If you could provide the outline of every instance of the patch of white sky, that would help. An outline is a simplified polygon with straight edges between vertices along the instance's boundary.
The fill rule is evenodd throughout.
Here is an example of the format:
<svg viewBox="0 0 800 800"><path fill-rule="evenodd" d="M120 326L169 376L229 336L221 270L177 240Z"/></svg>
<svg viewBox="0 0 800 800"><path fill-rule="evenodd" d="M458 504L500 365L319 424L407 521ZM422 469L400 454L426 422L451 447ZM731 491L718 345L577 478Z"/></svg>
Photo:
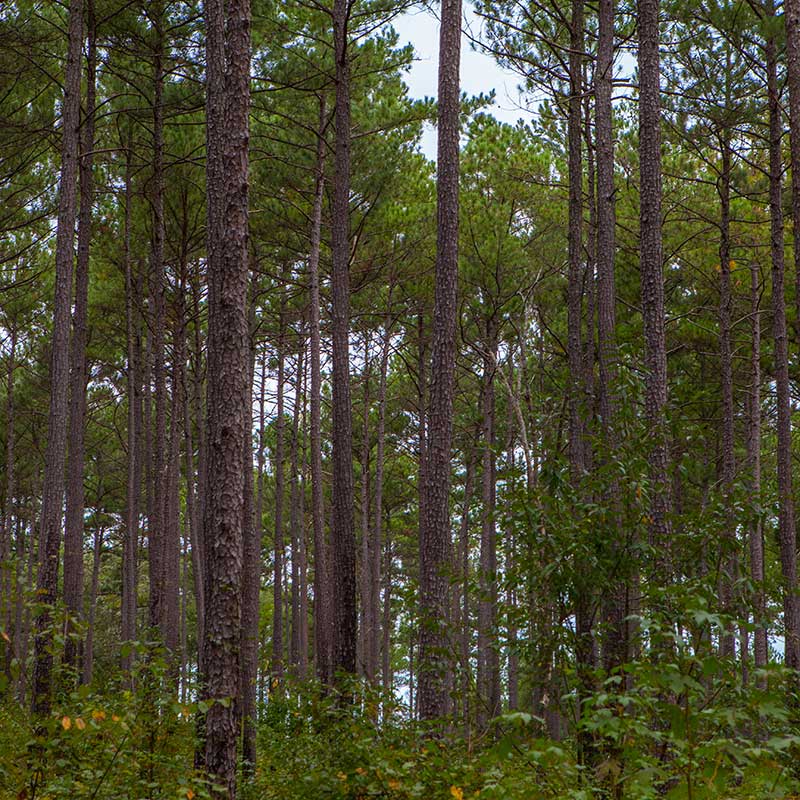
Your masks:
<svg viewBox="0 0 800 800"><path fill-rule="evenodd" d="M462 28L461 77L461 90L470 96L495 92L494 103L485 109L499 120L513 125L520 119L530 122L531 114L524 106L525 97L519 91L521 76L513 71L502 68L490 54L471 44L470 38L480 39L481 21L470 3L465 3ZM401 45L411 43L415 51L415 59L405 79L412 98L437 97L437 89L439 37L439 19L433 12L424 10L411 10L396 18L392 23L399 36ZM426 126L422 137L421 148L428 158L435 159L436 151L436 131L430 126Z"/></svg>

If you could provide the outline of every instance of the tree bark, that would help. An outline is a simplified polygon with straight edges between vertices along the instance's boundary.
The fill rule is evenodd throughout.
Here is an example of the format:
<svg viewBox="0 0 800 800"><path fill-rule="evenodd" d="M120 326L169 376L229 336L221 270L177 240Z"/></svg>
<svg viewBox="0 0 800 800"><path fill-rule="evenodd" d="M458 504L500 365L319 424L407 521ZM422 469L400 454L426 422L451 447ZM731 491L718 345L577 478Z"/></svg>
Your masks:
<svg viewBox="0 0 800 800"><path fill-rule="evenodd" d="M494 375L496 368L497 335L494 320L487 320L483 359L482 414L482 500L478 616L478 670L477 674L478 700L477 719L479 730L484 731L490 721L500 713L500 684L498 643L496 639L497 617L497 538L495 512L496 500L495 407Z"/></svg>
<svg viewBox="0 0 800 800"><path fill-rule="evenodd" d="M391 341L391 324L388 313L384 321L384 333L381 354L379 383L377 400L378 414L376 437L376 454L373 523L369 546L369 588L371 599L373 629L371 633L367 656L368 672L377 681L379 654L382 646L380 597L381 589L381 567L383 528L383 491L385 460L385 428L387 381ZM391 304L391 284L388 303Z"/></svg>
<svg viewBox="0 0 800 800"><path fill-rule="evenodd" d="M332 300L332 451L333 468L331 545L332 557L332 646L334 672L355 674L357 634L356 573L356 550L353 509L354 499L352 453L352 431L349 354L350 294L349 264L350 258L350 151L351 123L348 36L349 0L333 0L334 53L336 74L335 142L335 170L332 213L332 269L331 278Z"/></svg>
<svg viewBox="0 0 800 800"><path fill-rule="evenodd" d="M225 789L212 792L217 798L234 798L236 785L237 716L235 708L239 697L239 659L240 653L245 472L244 455L250 409L248 393L248 320L247 316L248 240L248 170L250 50L250 0L207 0L205 8L207 83L207 212L209 289L207 421L208 473L204 520L207 568L207 596L204 653L205 691L214 702L206 715L205 763L211 778Z"/></svg>
<svg viewBox="0 0 800 800"><path fill-rule="evenodd" d="M663 572L670 541L667 428L666 423L667 381L662 225L661 128L659 33L659 0L638 0L639 49L638 53L639 83L640 242L641 299L645 344L645 415L648 428L647 445L650 486L650 516L648 525L651 544L659 555L656 569Z"/></svg>
<svg viewBox="0 0 800 800"><path fill-rule="evenodd" d="M284 434L285 430L284 405L286 326L286 289L281 288L277 353L278 366L277 377L276 442L274 456L274 483L275 491L273 597L272 642L272 666L271 673L273 690L280 690L284 674L283 586L284 539L283 516L285 493Z"/></svg>
<svg viewBox="0 0 800 800"><path fill-rule="evenodd" d="M36 628L32 700L34 713L46 716L51 709L52 653L52 609L57 597L60 545L65 477L68 400L70 319L72 286L79 146L82 20L83 5L81 0L70 0L67 60L62 108L62 143L56 242L56 270L50 364L50 400L43 486L40 531L41 556L37 584L37 599L44 605L36 620Z"/></svg>
<svg viewBox="0 0 800 800"><path fill-rule="evenodd" d="M768 645L766 621L766 608L764 586L765 575L764 562L764 538L761 505L761 367L761 326L759 300L759 269L756 263L750 265L751 385L748 401L749 408L747 442L747 455L750 472L750 498L752 521L749 527L749 544L751 575L754 587L753 615L755 624L754 637L754 663L757 670L766 666L768 661ZM760 684L763 688L765 684L761 679Z"/></svg>
<svg viewBox="0 0 800 800"><path fill-rule="evenodd" d="M12 591L13 584L12 573L12 548L14 509L16 491L15 456L16 433L15 428L15 402L14 381L16 365L18 333L16 319L6 319L3 324L10 328L10 338L6 372L6 393L5 416L6 439L5 456L5 495L0 536L0 570L2 570L2 583L0 587L0 606L2 610L0 621L5 631L13 630L13 646L6 649L5 671L11 687L11 660L14 655L18 657L20 626L14 614L16 604ZM16 590L17 598L21 594L20 567L24 560L18 543L16 555ZM12 627L12 616L15 620Z"/></svg>
<svg viewBox="0 0 800 800"><path fill-rule="evenodd" d="M733 587L735 579L733 564L735 557L735 529L736 525L733 494L735 474L734 442L734 411L731 333L732 300L731 287L730 228L730 212L731 154L729 132L725 128L720 138L722 155L720 175L717 188L720 200L720 293L719 306L721 391L722 396L721 479L724 509L723 545L720 596L723 613L733 614ZM735 653L735 636L732 629L725 632L720 641L720 655L731 659Z"/></svg>
<svg viewBox="0 0 800 800"><path fill-rule="evenodd" d="M256 687L258 675L258 657L260 606L261 562L261 530L254 517L253 497L254 489L252 455L252 425L250 412L248 414L243 456L245 477L244 486L243 520L244 554L242 601L241 676L242 753L243 767L246 778L252 778L255 769L257 752L256 707ZM250 328L248 362L248 397L252 398L255 369L255 304L251 299L250 308Z"/></svg>
<svg viewBox="0 0 800 800"><path fill-rule="evenodd" d="M797 596L796 534L792 482L790 389L788 367L788 349L784 286L785 267L784 258L784 240L781 192L782 157L781 152L782 124L777 69L777 48L774 38L770 37L766 43L769 120L770 190L769 195L770 217L770 250L772 265L772 295L774 358L774 374L776 387L777 425L778 538L779 542L783 593L785 640L785 664L796 670L800 665L800 607ZM768 5L770 17L774 17L774 6L771 1Z"/></svg>
<svg viewBox="0 0 800 800"><path fill-rule="evenodd" d="M461 0L442 0L441 13L438 88L437 217L437 242L430 395L428 414L430 432L421 499L419 558L420 572L420 642L418 690L420 719L433 720L445 716L448 708L446 681L449 658L446 648L446 629L449 605L449 580L446 573L450 560L451 547L449 501L456 349L456 329L458 268L459 155Z"/></svg>
<svg viewBox="0 0 800 800"><path fill-rule="evenodd" d="M304 636L305 619L302 598L305 578L304 539L302 520L302 511L300 461L300 425L304 394L304 381L305 363L304 358L305 344L302 340L297 354L292 419L292 435L290 461L290 521L291 545L291 639L290 662L294 675L302 680L306 677L305 673Z"/></svg>
<svg viewBox="0 0 800 800"><path fill-rule="evenodd" d="M166 516L168 499L166 410L167 400L165 357L166 307L166 284L164 260L165 227L164 206L164 113L163 102L164 80L164 8L160 0L150 10L154 38L153 65L152 148L151 205L152 219L150 265L151 292L153 301L152 355L155 411L152 460L153 482L153 517L148 522L149 600L149 625L164 643L167 633L165 612L167 587L165 569Z"/></svg>
<svg viewBox="0 0 800 800"><path fill-rule="evenodd" d="M133 664L132 642L136 639L136 623L138 594L137 573L137 562L139 527L139 507L141 488L141 468L139 456L139 447L141 412L141 378L138 361L141 345L138 340L139 324L136 310L135 285L132 272L131 245L132 205L131 187L132 175L132 148L133 138L131 133L128 138L125 154L124 223L123 254L125 282L127 354L127 392L128 398L127 421L127 475L124 537L123 542L122 582L121 641L123 646L121 664L123 671L130 674Z"/></svg>
<svg viewBox="0 0 800 800"><path fill-rule="evenodd" d="M310 430L313 546L314 552L314 645L315 665L317 676L325 685L332 679L331 623L331 599L328 543L326 537L324 518L321 423L321 376L320 291L320 260L322 213L324 194L325 129L327 117L324 96L320 101L319 127L317 141L315 185L308 265L309 284L311 385L310 408Z"/></svg>
<svg viewBox="0 0 800 800"><path fill-rule="evenodd" d="M80 197L79 201L77 257L75 271L75 294L70 351L67 481L66 486L64 561L64 600L67 616L64 663L80 669L79 636L73 623L80 621L83 615L83 593L84 571L83 555L84 535L84 476L88 365L86 350L88 335L89 254L92 232L92 209L94 196L93 165L96 84L96 31L93 0L87 0L85 7L86 25L88 36L87 49L86 110L82 128L79 174Z"/></svg>
<svg viewBox="0 0 800 800"><path fill-rule="evenodd" d="M789 116L793 231L800 231L800 0L784 0L784 18L786 33L786 58ZM795 281L796 325L796 336L800 339L800 269L796 269ZM800 265L800 235L793 235L794 264Z"/></svg>

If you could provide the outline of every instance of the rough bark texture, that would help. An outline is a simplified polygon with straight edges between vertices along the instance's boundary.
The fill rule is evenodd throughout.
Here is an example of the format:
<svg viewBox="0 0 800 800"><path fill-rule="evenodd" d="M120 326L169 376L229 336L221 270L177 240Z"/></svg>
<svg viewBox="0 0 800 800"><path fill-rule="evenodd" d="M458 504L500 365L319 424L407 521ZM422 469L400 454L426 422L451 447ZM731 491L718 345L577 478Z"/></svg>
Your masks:
<svg viewBox="0 0 800 800"><path fill-rule="evenodd" d="M660 108L659 0L638 0L639 49L638 54L639 82L640 245L641 302L645 343L645 413L648 432L647 450L650 485L650 510L649 531L651 543L658 553L665 553L669 545L669 520L668 453L665 411L667 400L667 373L663 263L661 145Z"/></svg>
<svg viewBox="0 0 800 800"><path fill-rule="evenodd" d="M785 0L783 7L786 32L786 58L789 116L792 201L792 218L794 231L800 231L800 0ZM795 300L797 312L796 321L796 336L800 339L800 269L796 269L795 280ZM800 235L794 235L793 241L794 264L800 265Z"/></svg>
<svg viewBox="0 0 800 800"><path fill-rule="evenodd" d="M788 342L784 284L785 276L783 220L781 202L781 178L782 164L781 149L782 125L777 70L777 48L773 37L766 42L769 118L770 188L770 252L772 264L772 295L774 358L774 374L776 387L777 425L778 534L784 599L785 663L792 668L800 668L800 607L797 596L796 534L792 482L790 389L788 367Z"/></svg>
<svg viewBox="0 0 800 800"><path fill-rule="evenodd" d="M747 457L750 471L750 497L752 520L748 530L751 576L754 587L754 662L756 669L766 666L768 659L768 647L764 585L764 539L762 518L760 510L761 478L761 367L760 363L761 349L761 329L759 299L760 279L758 266L753 262L750 267L751 383L748 404Z"/></svg>
<svg viewBox="0 0 800 800"><path fill-rule="evenodd" d="M125 278L127 351L127 379L128 399L127 422L127 470L125 528L123 543L121 641L123 645L133 642L136 636L137 596L137 560L139 529L139 508L141 485L141 472L139 454L139 439L141 408L138 357L141 347L137 336L139 328L134 295L135 285L132 274L131 241L132 202L131 193L131 151L132 139L131 135L126 152L126 161L124 203L124 232L123 251ZM133 663L133 652L129 645L122 652L121 665L123 670L130 673Z"/></svg>
<svg viewBox="0 0 800 800"><path fill-rule="evenodd" d="M724 130L720 142L722 151L721 168L717 189L720 201L720 297L719 301L720 349L720 374L722 401L722 429L721 446L722 452L721 477L724 507L724 551L721 555L722 561L720 595L722 610L727 614L733 614L733 586L735 578L733 571L736 523L732 496L735 473L734 446L734 413L731 332L732 298L731 287L730 220L731 151L728 131ZM728 631L721 637L720 652L723 657L733 657L735 650L733 631Z"/></svg>
<svg viewBox="0 0 800 800"><path fill-rule="evenodd" d="M56 270L50 362L50 398L40 526L40 561L37 582L38 600L44 605L36 620L36 630L32 696L33 711L46 716L51 707L52 651L51 609L57 598L59 559L65 477L68 401L70 320L79 146L82 21L83 4L80 0L70 0L68 43L62 110L62 143L57 224L55 264Z"/></svg>
<svg viewBox="0 0 800 800"><path fill-rule="evenodd" d="M479 730L485 730L488 722L500 713L500 684L498 643L496 639L497 611L497 534L495 514L496 502L495 401L494 379L496 368L497 334L495 320L487 320L483 359L482 414L482 502L479 579L477 673L478 702L477 717Z"/></svg>
<svg viewBox="0 0 800 800"><path fill-rule="evenodd" d="M421 489L419 560L420 570L420 648L418 672L418 697L420 718L427 721L442 717L447 713L446 677L449 659L446 649L446 627L449 605L449 578L447 574L451 548L449 498L456 344L456 306L458 274L459 144L460 93L459 88L461 0L443 0L441 10L438 91L437 210L437 245L431 369L430 401L428 410L429 430L424 479Z"/></svg>
<svg viewBox="0 0 800 800"><path fill-rule="evenodd" d="M290 461L290 525L291 547L291 620L290 663L295 677L305 679L304 636L305 618L303 614L302 600L304 573L304 541L302 521L302 511L300 473L300 421L303 402L304 352L304 342L302 342L297 355L295 378L295 389L293 399L291 448Z"/></svg>
<svg viewBox="0 0 800 800"><path fill-rule="evenodd" d="M85 10L87 31L86 110L82 128L79 173L80 197L78 219L78 241L75 271L75 296L70 347L70 359L67 478L66 489L64 561L64 603L69 616L64 653L64 663L78 667L79 651L77 634L71 623L82 618L84 571L83 567L85 435L88 368L86 350L88 335L89 252L92 232L94 121L95 114L96 32L93 0L87 0Z"/></svg>
<svg viewBox="0 0 800 800"><path fill-rule="evenodd" d="M247 246L248 236L248 128L250 61L250 5L248 0L206 0L208 243L209 293L207 421L207 493L204 518L207 570L207 600L204 651L205 690L211 699L230 699L229 703L215 702L207 712L205 760L209 775L225 789L217 797L235 797L237 735L236 710L239 694L239 654L240 648L245 470L244 457L250 407L248 392Z"/></svg>
<svg viewBox="0 0 800 800"><path fill-rule="evenodd" d="M352 433L349 350L350 298L349 264L350 260L350 105L348 36L349 0L334 0L333 10L334 51L336 74L335 144L335 170L332 212L332 264L331 283L332 305L332 463L333 472L331 545L332 557L332 647L334 672L355 673L357 634L356 573L356 550L353 509L354 495L352 467Z"/></svg>
<svg viewBox="0 0 800 800"><path fill-rule="evenodd" d="M165 227L164 204L164 113L163 102L164 80L164 7L160 2L153 4L150 13L154 36L153 67L152 146L152 172L150 190L150 201L152 217L150 264L151 293L153 301L152 360L155 407L152 459L152 515L148 522L149 602L149 624L163 641L166 634L165 619L165 593L167 589L165 578L164 557L166 534L166 505L168 496L166 411L167 399L165 357L166 308L166 283L164 261Z"/></svg>
<svg viewBox="0 0 800 800"><path fill-rule="evenodd" d="M21 568L24 561L23 555L24 549L22 540L18 536L16 550L16 601L12 594L12 530L16 488L15 479L15 447L16 441L15 416L14 379L16 364L18 333L16 320L4 320L4 325L10 327L9 353L7 358L5 418L6 433L5 460L5 495L2 518L0 520L2 527L0 542L0 570L2 570L2 581L0 599L2 614L0 621L6 631L13 630L13 638L12 647L6 648L5 671L11 687L11 657L19 658L20 652L19 642L21 625L17 609L21 610ZM20 531L19 519L17 516L17 526Z"/></svg>
<svg viewBox="0 0 800 800"><path fill-rule="evenodd" d="M241 677L242 757L245 775L252 778L255 768L257 751L256 720L256 687L258 672L258 656L260 605L261 561L261 530L254 517L253 496L254 492L251 418L248 414L243 456L245 478L243 512L244 561L242 599ZM248 397L252 397L255 368L255 307L251 300L250 309L250 326L251 334L248 338Z"/></svg>
<svg viewBox="0 0 800 800"><path fill-rule="evenodd" d="M326 112L324 99L321 98L316 160L315 186L308 266L309 281L311 386L310 399L310 447L311 453L312 515L314 564L313 588L314 592L314 649L316 674L323 683L328 683L331 678L330 583L329 578L329 555L324 522L324 509L321 424L321 345L320 322L320 254L322 215L324 192L324 173Z"/></svg>
<svg viewBox="0 0 800 800"><path fill-rule="evenodd" d="M279 321L277 387L276 424L276 440L273 469L274 473L275 503L273 553L273 607L272 630L272 660L271 673L273 690L279 690L283 680L284 670L283 586L284 548L284 517L285 487L284 438L285 428L284 407L286 327L286 290L281 290Z"/></svg>

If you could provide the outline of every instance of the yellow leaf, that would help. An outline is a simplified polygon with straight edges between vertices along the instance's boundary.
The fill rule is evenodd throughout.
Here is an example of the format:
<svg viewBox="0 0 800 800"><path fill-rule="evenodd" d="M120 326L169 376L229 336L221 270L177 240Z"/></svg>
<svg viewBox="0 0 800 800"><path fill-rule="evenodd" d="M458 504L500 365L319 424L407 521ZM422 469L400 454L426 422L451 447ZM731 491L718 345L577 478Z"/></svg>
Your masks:
<svg viewBox="0 0 800 800"><path fill-rule="evenodd" d="M399 789L401 784L399 780L395 779L392 779L388 781L388 785L390 789L395 790Z"/></svg>
<svg viewBox="0 0 800 800"><path fill-rule="evenodd" d="M112 714L112 721L114 722L118 722L120 721L120 717L118 715L114 714Z"/></svg>
<svg viewBox="0 0 800 800"><path fill-rule="evenodd" d="M79 717L75 719L75 723L76 727L80 730L84 730L86 726L86 725L85 721L81 718Z"/></svg>
<svg viewBox="0 0 800 800"><path fill-rule="evenodd" d="M341 771L337 773L337 777L342 781L347 781L347 775Z"/></svg>
<svg viewBox="0 0 800 800"><path fill-rule="evenodd" d="M92 718L95 720L104 720L106 717L106 713L102 710L96 709L92 711Z"/></svg>
<svg viewBox="0 0 800 800"><path fill-rule="evenodd" d="M68 730L71 728L72 724L72 720L68 716L64 716L61 721L61 724L64 730Z"/></svg>
<svg viewBox="0 0 800 800"><path fill-rule="evenodd" d="M355 771L357 774L362 775L366 774L366 770L362 767L359 766Z"/></svg>
<svg viewBox="0 0 800 800"><path fill-rule="evenodd" d="M450 793L452 797L456 800L464 800L464 795L462 789L458 787L453 785L450 789Z"/></svg>
<svg viewBox="0 0 800 800"><path fill-rule="evenodd" d="M186 794L187 800L192 800L195 796L195 794L193 790L189 788L189 789L186 790Z"/></svg>
<svg viewBox="0 0 800 800"><path fill-rule="evenodd" d="M10 637L9 636L6 631L2 631L0 634L5 641L10 643L11 641Z"/></svg>

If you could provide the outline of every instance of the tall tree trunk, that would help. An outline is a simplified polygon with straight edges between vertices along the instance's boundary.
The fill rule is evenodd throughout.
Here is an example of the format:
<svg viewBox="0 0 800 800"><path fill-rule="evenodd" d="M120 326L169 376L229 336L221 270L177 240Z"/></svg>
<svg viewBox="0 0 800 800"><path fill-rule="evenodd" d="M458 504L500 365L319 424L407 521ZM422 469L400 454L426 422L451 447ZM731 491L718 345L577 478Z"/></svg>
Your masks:
<svg viewBox="0 0 800 800"><path fill-rule="evenodd" d="M438 89L437 236L430 398L428 413L430 430L424 482L421 488L420 542L419 546L421 627L419 665L419 707L421 720L434 720L447 714L446 676L449 662L446 646L446 629L449 605L449 581L446 571L450 562L451 547L449 501L456 349L456 309L458 276L459 142L460 97L459 78L461 26L461 0L443 0L441 10Z"/></svg>
<svg viewBox="0 0 800 800"><path fill-rule="evenodd" d="M148 523L149 598L149 624L163 642L167 633L165 615L165 594L167 590L164 559L166 535L166 509L168 490L166 449L167 445L166 414L167 396L165 358L166 303L166 284L164 260L165 227L164 204L164 113L163 102L164 80L164 8L160 0L151 7L150 15L154 38L153 67L153 108L151 198L152 222L150 264L151 291L153 302L152 356L155 410L152 462L153 480L153 516Z"/></svg>
<svg viewBox="0 0 800 800"><path fill-rule="evenodd" d="M383 489L385 462L385 434L386 400L388 368L391 343L391 323L387 312L384 322L384 333L381 353L379 382L377 402L378 414L376 437L376 457L374 495L373 524L369 544L369 587L373 629L370 636L367 655L368 673L377 682L381 644L381 611L380 607L383 524ZM391 305L391 284L388 304Z"/></svg>
<svg viewBox="0 0 800 800"><path fill-rule="evenodd" d="M755 625L754 636L754 663L757 670L766 666L768 659L768 648L764 583L765 576L764 559L764 538L761 508L761 364L761 326L759 300L759 268L755 262L750 265L751 385L748 401L748 420L747 455L750 472L750 500L752 520L749 530L749 542L751 577L754 586L753 611Z"/></svg>
<svg viewBox="0 0 800 800"><path fill-rule="evenodd" d="M498 642L496 641L497 605L497 557L495 508L496 504L495 406L494 376L496 368L497 336L494 320L487 320L483 359L482 412L482 507L480 553L478 620L478 710L477 717L479 730L485 730L489 721L500 713L500 687Z"/></svg>
<svg viewBox="0 0 800 800"><path fill-rule="evenodd" d="M777 69L777 50L774 37L770 37L766 43L769 120L770 186L769 198L771 227L770 248L772 267L772 298L774 353L774 372L776 388L777 420L778 534L783 585L784 624L785 630L785 664L794 669L800 667L800 607L797 596L796 534L792 484L790 392L788 366L788 348L784 288L784 242L781 191L782 158L781 151L782 125ZM769 16L774 18L774 4L768 2Z"/></svg>
<svg viewBox="0 0 800 800"><path fill-rule="evenodd" d="M349 0L333 0L334 53L336 74L335 142L335 172L333 192L332 225L332 442L333 471L331 548L332 552L332 610L333 670L353 674L356 668L357 614L355 585L356 553L353 511L352 427L349 360L350 286L349 274L350 244L349 198L350 194L350 87L348 41Z"/></svg>
<svg viewBox="0 0 800 800"><path fill-rule="evenodd" d="M254 492L251 416L248 412L243 458L245 475L243 513L244 561L242 599L241 677L240 682L242 726L242 759L246 777L251 779L255 769L257 750L256 721L256 688L258 673L258 654L260 611L261 559L261 530L254 518L253 496ZM250 327L248 363L248 397L252 399L256 359L255 332L255 301L250 301Z"/></svg>
<svg viewBox="0 0 800 800"><path fill-rule="evenodd" d="M372 682L375 676L374 667L369 663L367 653L372 646L371 638L374 630L373 609L371 603L371 565L369 549L370 529L370 460L371 448L370 425L370 388L371 372L370 349L370 334L366 331L364 343L364 366L362 374L363 397L362 434L360 461L361 559L360 582L361 605L360 656L360 668L368 681Z"/></svg>
<svg viewBox="0 0 800 800"><path fill-rule="evenodd" d="M137 563L139 528L139 507L141 488L141 466L139 456L139 448L141 413L141 378L138 360L141 344L138 340L139 326L131 255L132 198L131 194L133 133L128 136L125 158L124 221L123 255L125 280L127 354L127 390L128 398L127 421L127 475L124 537L123 541L122 582L121 641L123 646L121 664L123 671L130 674L133 664L132 644L136 637L136 624L138 592Z"/></svg>
<svg viewBox="0 0 800 800"><path fill-rule="evenodd" d="M96 31L93 0L87 0L85 7L86 25L88 33L86 111L82 129L79 177L80 194L78 220L78 242L75 275L75 297L70 354L67 479L66 489L64 560L64 601L68 617L64 653L65 664L79 668L78 634L72 623L82 618L84 567L83 563L85 430L86 418L88 365L87 361L89 262L94 188L93 174L94 126L95 111Z"/></svg>
<svg viewBox="0 0 800 800"><path fill-rule="evenodd" d="M15 462L15 447L16 443L14 381L16 365L18 333L17 322L14 318L4 321L4 325L9 327L10 338L6 374L6 394L5 417L6 440L5 455L5 494L3 514L0 524L2 528L0 543L0 570L2 570L2 584L0 588L0 604L2 611L0 622L6 631L12 630L12 616L14 620L12 648L6 648L7 655L5 669L11 687L11 658L19 656L20 623L15 612L20 602L15 600L12 590L14 583L12 576L12 527L15 516L14 509L16 489ZM21 582L21 567L24 561L20 539L18 537L16 551L16 597L20 598L22 593ZM19 531L19 518L17 514L17 523Z"/></svg>
<svg viewBox="0 0 800 800"><path fill-rule="evenodd" d="M734 446L734 413L731 333L732 300L731 287L730 230L730 210L731 154L729 130L725 129L720 137L722 156L721 169L717 188L720 200L720 289L719 312L720 334L720 362L722 398L722 435L721 439L722 459L721 478L724 508L723 544L720 595L723 613L733 614L733 586L735 578L732 567L735 556L735 517L733 492L735 475ZM720 641L720 654L731 659L735 653L735 637L732 629L725 632Z"/></svg>
<svg viewBox="0 0 800 800"><path fill-rule="evenodd" d="M212 700L230 698L230 703L213 702L206 716L205 763L214 783L225 788L213 791L213 797L234 799L236 783L237 720L236 707L239 696L239 667L243 557L243 522L245 479L244 452L251 406L248 394L248 327L247 304L248 255L248 170L250 50L250 0L207 0L205 7L207 82L207 210L209 290L207 413L207 479L204 524L207 553L207 596L204 653L205 691Z"/></svg>
<svg viewBox="0 0 800 800"><path fill-rule="evenodd" d="M472 719L470 705L472 676L471 663L471 651L472 633L470 615L470 570L469 566L470 550L469 534L470 524L470 512L473 494L476 456L477 448L471 447L466 458L466 468L464 490L464 497L461 514L458 550L459 564L461 603L460 652L461 667L460 672L460 691L463 708L464 737L469 737Z"/></svg>
<svg viewBox="0 0 800 800"><path fill-rule="evenodd" d="M70 324L79 146L82 25L83 0L70 0L68 42L62 111L62 144L55 259L56 270L50 364L50 400L41 511L40 536L41 557L37 582L37 598L43 607L36 620L35 657L32 691L33 711L46 716L51 709L52 653L52 609L57 597L67 432Z"/></svg>
<svg viewBox="0 0 800 800"><path fill-rule="evenodd" d="M202 676L202 643L204 639L206 587L206 552L204 522L206 471L206 427L204 423L203 400L202 340L199 297L200 291L196 281L198 275L194 272L191 281L192 287L193 349L192 356L193 390L192 395L193 415L197 428L197 452L196 491L194 495L195 532L192 539L192 563L194 576L195 604L197 622L198 660L198 674ZM187 453L193 456L193 448L191 442L187 441ZM187 474L194 478L194 471L187 462ZM190 419L192 415L187 411L186 418ZM192 429L190 425L187 429L190 436ZM187 391L187 403L189 399Z"/></svg>
<svg viewBox="0 0 800 800"><path fill-rule="evenodd" d="M662 227L661 127L659 32L659 0L638 0L639 49L638 53L639 83L640 242L641 299L645 344L645 412L648 429L647 449L650 486L650 511L649 534L659 562L655 567L661 571L667 568L670 541L667 429L666 425L667 375Z"/></svg>
<svg viewBox="0 0 800 800"><path fill-rule="evenodd" d="M310 408L310 438L311 462L313 547L314 551L314 649L316 673L323 683L329 683L332 677L331 624L331 599L328 543L325 534L322 456L321 421L321 398L320 267L321 232L324 191L324 164L326 143L324 137L327 117L324 96L320 101L319 127L317 141L315 188L308 264L309 284L311 385Z"/></svg>
<svg viewBox="0 0 800 800"><path fill-rule="evenodd" d="M291 642L290 661L294 675L302 680L305 676L303 653L304 641L304 625L302 596L304 589L304 536L302 520L301 476L300 453L301 448L300 433L301 412L304 400L305 344L302 339L297 354L292 419L292 436L290 460L290 523L291 545Z"/></svg>
<svg viewBox="0 0 800 800"><path fill-rule="evenodd" d="M276 440L274 456L275 494L273 598L272 641L272 689L278 689L283 681L284 669L283 589L284 536L283 523L283 515L285 496L284 434L285 430L284 408L286 325L286 289L281 288L277 353L278 366L277 379Z"/></svg>
<svg viewBox="0 0 800 800"><path fill-rule="evenodd" d="M800 231L800 0L784 0L784 18L786 33L786 56L789 116L793 231ZM796 269L795 281L796 323L796 336L800 339L800 269ZM800 266L800 235L794 234L793 241L794 263Z"/></svg>

